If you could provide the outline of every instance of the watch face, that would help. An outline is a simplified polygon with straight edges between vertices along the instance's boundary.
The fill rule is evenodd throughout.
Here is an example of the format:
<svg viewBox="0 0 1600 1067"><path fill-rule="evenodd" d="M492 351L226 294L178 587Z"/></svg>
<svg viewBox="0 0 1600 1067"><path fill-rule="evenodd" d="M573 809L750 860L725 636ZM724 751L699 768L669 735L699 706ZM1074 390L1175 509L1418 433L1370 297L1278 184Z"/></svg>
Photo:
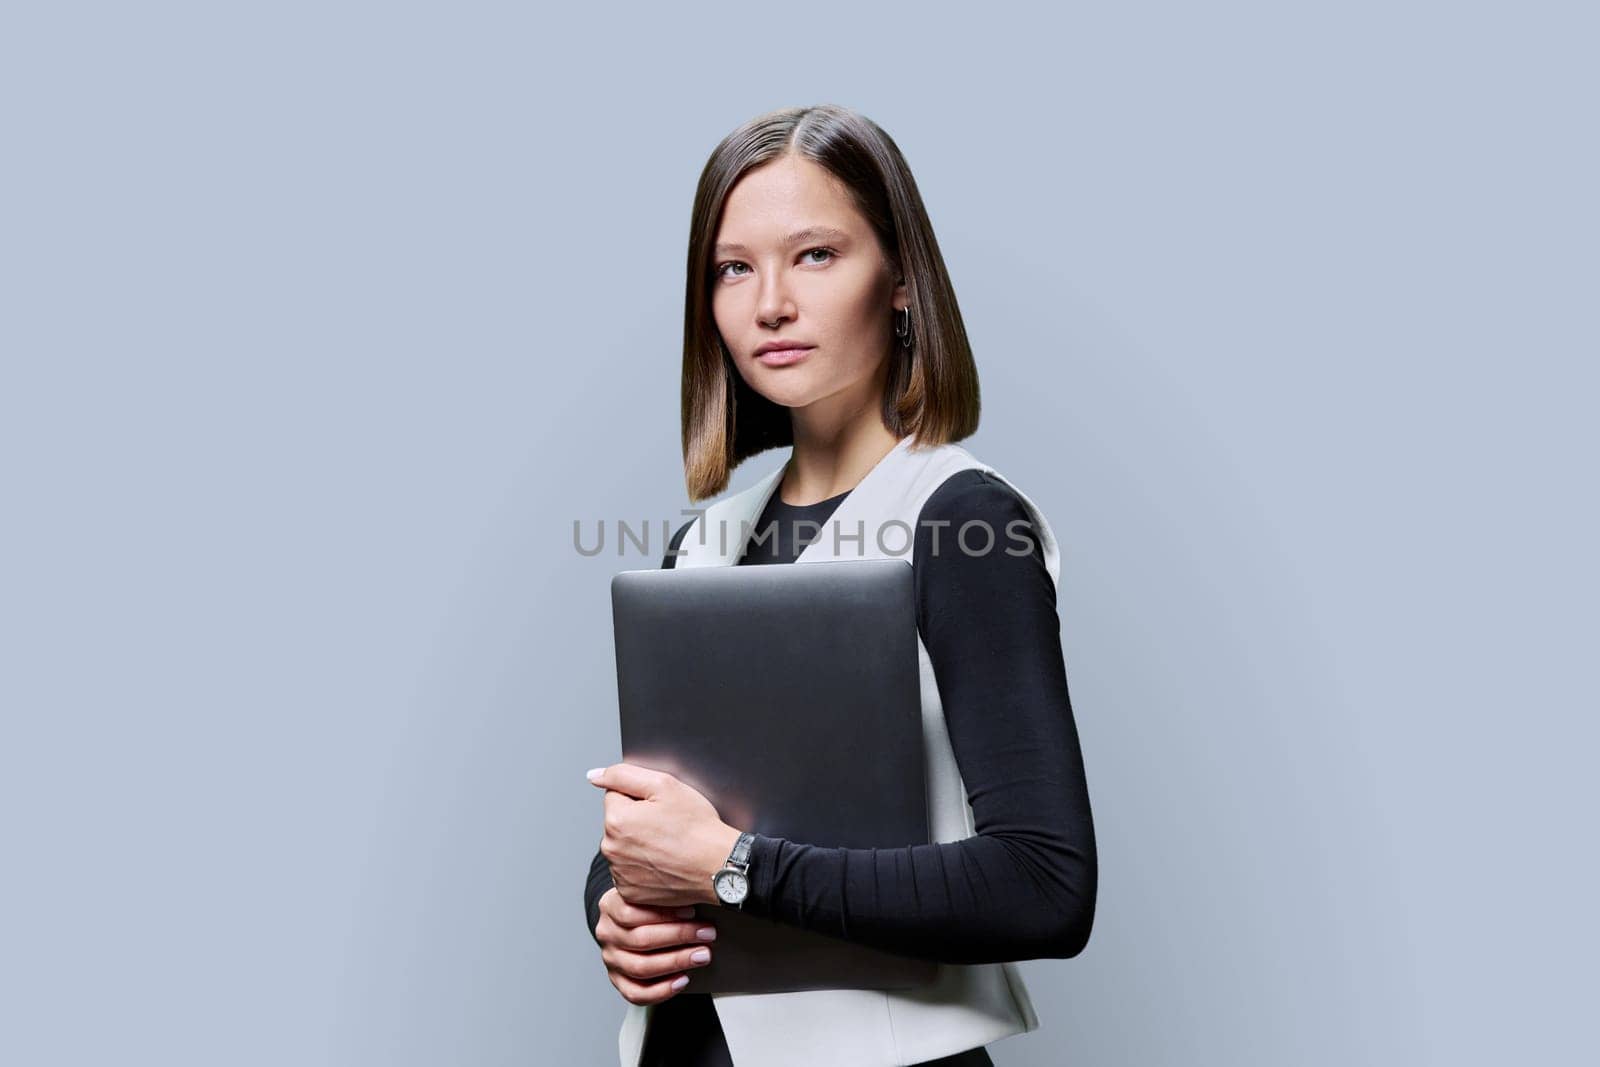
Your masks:
<svg viewBox="0 0 1600 1067"><path fill-rule="evenodd" d="M719 898L726 903L737 903L743 900L747 894L748 888L748 881L746 876L736 871L724 871L719 874L714 885L715 890Z"/></svg>

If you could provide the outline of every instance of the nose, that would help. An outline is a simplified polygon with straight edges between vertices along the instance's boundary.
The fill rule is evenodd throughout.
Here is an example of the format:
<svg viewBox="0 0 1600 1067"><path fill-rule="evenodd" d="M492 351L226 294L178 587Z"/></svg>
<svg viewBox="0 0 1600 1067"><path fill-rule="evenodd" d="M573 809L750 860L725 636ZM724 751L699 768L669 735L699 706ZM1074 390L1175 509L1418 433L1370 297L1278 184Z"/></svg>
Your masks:
<svg viewBox="0 0 1600 1067"><path fill-rule="evenodd" d="M760 322L764 325L775 327L784 321L792 320L795 310L782 277L782 272L768 272L762 280L758 296L757 315Z"/></svg>

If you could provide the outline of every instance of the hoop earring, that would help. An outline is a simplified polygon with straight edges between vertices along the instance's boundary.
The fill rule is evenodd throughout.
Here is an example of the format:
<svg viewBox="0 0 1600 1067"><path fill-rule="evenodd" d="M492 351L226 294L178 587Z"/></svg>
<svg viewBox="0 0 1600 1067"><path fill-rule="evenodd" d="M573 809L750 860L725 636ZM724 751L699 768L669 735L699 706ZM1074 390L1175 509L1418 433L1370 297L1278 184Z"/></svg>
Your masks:
<svg viewBox="0 0 1600 1067"><path fill-rule="evenodd" d="M895 334L903 348L910 348L912 343L910 330L911 324L911 315L909 306L903 309L899 309L896 313ZM904 311L904 320L900 318L899 311Z"/></svg>

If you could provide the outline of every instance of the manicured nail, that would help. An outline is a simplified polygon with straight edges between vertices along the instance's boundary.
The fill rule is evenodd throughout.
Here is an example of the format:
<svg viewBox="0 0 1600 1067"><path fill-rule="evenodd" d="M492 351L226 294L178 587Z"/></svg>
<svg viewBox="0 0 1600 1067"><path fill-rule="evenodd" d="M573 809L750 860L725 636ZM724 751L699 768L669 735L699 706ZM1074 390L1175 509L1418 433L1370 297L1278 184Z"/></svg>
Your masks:
<svg viewBox="0 0 1600 1067"><path fill-rule="evenodd" d="M715 939L717 935L717 930L713 927L708 926L697 929L697 937L701 940L710 941Z"/></svg>
<svg viewBox="0 0 1600 1067"><path fill-rule="evenodd" d="M674 990L680 990L689 983L689 977L686 975L681 975L671 983L670 988Z"/></svg>
<svg viewBox="0 0 1600 1067"><path fill-rule="evenodd" d="M586 771L586 778L592 782L594 780L604 771L604 768L594 768Z"/></svg>
<svg viewBox="0 0 1600 1067"><path fill-rule="evenodd" d="M703 963L709 961L710 957L710 950L701 948L703 949L698 949L691 953L691 961L698 963Z"/></svg>

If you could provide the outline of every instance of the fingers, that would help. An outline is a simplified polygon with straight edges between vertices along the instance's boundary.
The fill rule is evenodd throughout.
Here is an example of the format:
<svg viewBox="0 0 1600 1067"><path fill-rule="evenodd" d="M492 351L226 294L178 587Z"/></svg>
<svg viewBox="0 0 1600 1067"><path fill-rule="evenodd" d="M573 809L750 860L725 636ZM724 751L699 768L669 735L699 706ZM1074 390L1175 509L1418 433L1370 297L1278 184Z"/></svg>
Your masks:
<svg viewBox="0 0 1600 1067"><path fill-rule="evenodd" d="M672 907L634 904L625 900L614 886L607 889L598 902L602 915L608 916L620 927L635 927L650 923L677 922L694 918L696 912L692 906Z"/></svg>
<svg viewBox="0 0 1600 1067"><path fill-rule="evenodd" d="M596 925L595 938L604 946L613 946L638 952L650 951L681 946L709 946L715 942L717 934L716 927L702 923L682 923L676 922L648 924L631 928L617 926L602 915Z"/></svg>
<svg viewBox="0 0 1600 1067"><path fill-rule="evenodd" d="M609 979L624 999L635 1004L654 1004L670 999L691 983L687 972L708 965L711 955L710 944L717 931L711 923L684 921L678 916L695 912L693 908L641 906L627 903L613 886L600 899L601 916L595 930Z"/></svg>
<svg viewBox="0 0 1600 1067"><path fill-rule="evenodd" d="M665 773L629 763L617 763L606 767L593 769L587 773L588 780L598 787L617 791L639 799L646 799L655 794L671 776Z"/></svg>
<svg viewBox="0 0 1600 1067"><path fill-rule="evenodd" d="M706 966L711 960L711 949L707 946L670 949L651 952L638 952L606 944L602 949L602 958L608 970L637 983L645 984Z"/></svg>
<svg viewBox="0 0 1600 1067"><path fill-rule="evenodd" d="M680 975L650 983L640 983L609 969L607 973L614 986L625 999L631 1003L642 1005L654 1004L669 1000L690 983L689 975Z"/></svg>
<svg viewBox="0 0 1600 1067"><path fill-rule="evenodd" d="M602 795L603 833L607 837L621 833L618 819L622 817L627 808L641 802L626 794L613 790L608 790Z"/></svg>

